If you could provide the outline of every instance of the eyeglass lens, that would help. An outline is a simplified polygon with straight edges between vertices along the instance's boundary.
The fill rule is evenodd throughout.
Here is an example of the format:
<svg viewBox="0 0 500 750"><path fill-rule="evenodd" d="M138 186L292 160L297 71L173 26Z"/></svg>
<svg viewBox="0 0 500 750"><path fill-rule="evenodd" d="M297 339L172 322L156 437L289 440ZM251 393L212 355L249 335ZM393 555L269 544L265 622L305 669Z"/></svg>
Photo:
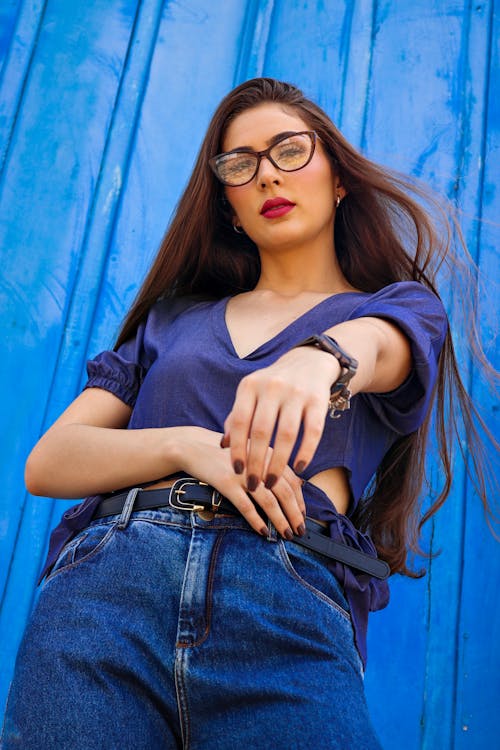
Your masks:
<svg viewBox="0 0 500 750"><path fill-rule="evenodd" d="M306 165L310 159L314 144L312 138L307 134L294 134L276 143L269 151L269 158L276 167L284 171L294 171L300 169ZM217 172L221 180L227 184L237 186L250 181L256 174L260 158L252 152L233 152L221 156L216 162Z"/></svg>

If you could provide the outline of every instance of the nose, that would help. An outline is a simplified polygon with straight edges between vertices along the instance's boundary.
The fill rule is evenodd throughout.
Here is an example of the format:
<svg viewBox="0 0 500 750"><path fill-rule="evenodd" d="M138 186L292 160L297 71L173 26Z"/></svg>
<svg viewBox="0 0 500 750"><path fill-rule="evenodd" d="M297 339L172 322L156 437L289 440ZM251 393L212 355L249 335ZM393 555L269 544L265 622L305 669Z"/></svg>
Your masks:
<svg viewBox="0 0 500 750"><path fill-rule="evenodd" d="M260 187L265 187L270 184L280 184L282 180L281 173L271 162L268 157L264 156L261 160L257 174L257 182Z"/></svg>

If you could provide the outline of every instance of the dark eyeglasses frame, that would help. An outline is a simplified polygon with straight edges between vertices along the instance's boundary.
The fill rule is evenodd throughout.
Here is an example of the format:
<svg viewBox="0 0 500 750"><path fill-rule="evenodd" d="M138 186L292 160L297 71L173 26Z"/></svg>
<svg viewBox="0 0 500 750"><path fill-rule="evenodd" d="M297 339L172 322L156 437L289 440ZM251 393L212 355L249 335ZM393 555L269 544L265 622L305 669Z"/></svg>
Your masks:
<svg viewBox="0 0 500 750"><path fill-rule="evenodd" d="M276 141L266 149L261 151L255 151L251 149L243 148L238 148L228 152L224 152L209 159L209 165L217 178L222 184L231 187L239 187L247 184L253 180L258 172L261 161L266 156L273 166L281 171L290 172L297 171L303 168L309 164L314 154L317 136L316 131L300 131L298 132L291 132ZM280 143L296 135L307 135L310 137L312 146L308 160L302 166L292 169L284 169L278 166L269 153ZM234 153L236 154L247 153L257 157L256 167L252 177L244 182L237 185L224 181L217 172L217 160L224 156L227 156Z"/></svg>

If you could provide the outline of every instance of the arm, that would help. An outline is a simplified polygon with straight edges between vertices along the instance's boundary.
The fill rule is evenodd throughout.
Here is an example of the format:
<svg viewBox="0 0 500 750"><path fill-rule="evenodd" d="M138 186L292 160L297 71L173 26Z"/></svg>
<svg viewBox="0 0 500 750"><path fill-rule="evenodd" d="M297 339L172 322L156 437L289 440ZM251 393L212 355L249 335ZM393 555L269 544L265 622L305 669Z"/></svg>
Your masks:
<svg viewBox="0 0 500 750"><path fill-rule="evenodd" d="M295 443L301 423L304 427L303 438L296 457L294 468L299 474L304 470L316 451L324 428L331 386L339 378L340 366L333 356L314 347L301 347L290 350L271 366L252 373L241 381L233 407L225 423L224 445L231 445L231 457L236 471L242 464L247 475L265 480L269 476L268 486L272 487L273 478L281 476ZM411 354L408 340L398 327L380 318L365 317L342 323L323 331L337 340L340 345L358 361L358 370L350 385L352 393L365 392L388 392L398 387L411 371ZM276 424L277 430L272 458L264 474L264 456Z"/></svg>
<svg viewBox="0 0 500 750"><path fill-rule="evenodd" d="M132 409L111 393L99 388L89 388L82 393L65 411L34 447L26 463L25 476L26 486L32 494L56 497L77 498L87 495L111 491L138 483L157 479L179 470L175 447L176 428L168 428L133 430L119 429L127 426ZM218 436L214 432L214 445Z"/></svg>
<svg viewBox="0 0 500 750"><path fill-rule="evenodd" d="M399 328L391 323L380 318L364 317L336 325L324 332L332 337L358 361L358 369L351 382L351 393L366 392L385 393L395 389L404 382L410 372L412 363L409 341ZM337 364L336 371L338 376L339 368Z"/></svg>
<svg viewBox="0 0 500 750"><path fill-rule="evenodd" d="M221 434L201 427L191 426L126 430L132 409L111 393L100 388L88 388L74 401L35 446L27 461L25 473L26 486L32 494L68 498L103 493L157 479L182 471L214 486L236 506L256 531L263 532L263 523L246 491L243 477L237 477L231 469L229 450L222 449L220 445ZM298 534L305 510L300 481L287 466L282 482L271 492L262 487L251 496L266 512L278 530L285 536L291 532L290 523Z"/></svg>

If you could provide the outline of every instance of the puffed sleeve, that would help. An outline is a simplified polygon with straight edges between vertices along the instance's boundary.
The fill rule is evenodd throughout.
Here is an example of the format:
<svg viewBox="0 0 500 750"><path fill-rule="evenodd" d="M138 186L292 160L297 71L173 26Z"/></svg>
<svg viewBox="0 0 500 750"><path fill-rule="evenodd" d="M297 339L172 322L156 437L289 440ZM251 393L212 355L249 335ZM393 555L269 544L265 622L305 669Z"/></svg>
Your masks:
<svg viewBox="0 0 500 750"><path fill-rule="evenodd" d="M351 313L350 319L362 317L379 317L390 321L398 326L405 334L410 341L413 365L411 372L403 384L391 392L380 394L363 393L358 395L367 401L379 419L393 430L403 435L415 431L423 423L429 407L437 377L439 357L448 327L448 322L445 310L439 298L423 285L416 282L398 282L384 288L359 304Z"/></svg>
<svg viewBox="0 0 500 750"><path fill-rule="evenodd" d="M136 334L124 343L115 351L103 351L94 358L87 362L88 381L83 388L97 387L111 392L130 407L134 407L139 389L146 373L148 364L144 348L144 335L146 322L142 322L138 327Z"/></svg>

